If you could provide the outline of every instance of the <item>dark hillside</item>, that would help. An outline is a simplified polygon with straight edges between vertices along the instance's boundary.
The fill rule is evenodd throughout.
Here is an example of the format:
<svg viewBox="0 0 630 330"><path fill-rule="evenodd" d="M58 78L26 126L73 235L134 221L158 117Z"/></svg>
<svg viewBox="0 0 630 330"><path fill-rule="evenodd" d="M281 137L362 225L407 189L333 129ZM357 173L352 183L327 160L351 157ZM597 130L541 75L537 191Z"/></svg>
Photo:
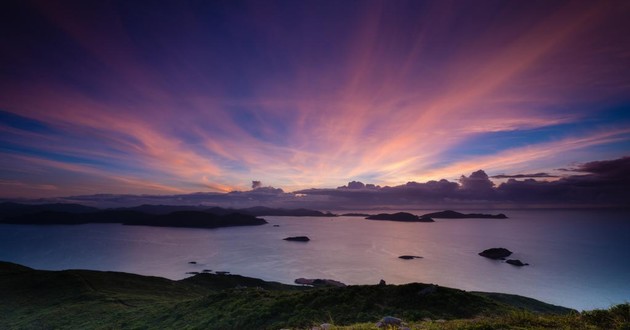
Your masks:
<svg viewBox="0 0 630 330"><path fill-rule="evenodd" d="M386 315L394 315L409 321L419 321L425 318L438 319L468 319L482 316L491 317L510 314L520 310L562 314L570 310L527 298L510 295L475 293L427 284L352 286L337 288L311 288L288 285L235 275L200 274L180 281L125 273L82 270L42 271L6 262L0 262L0 316L0 328L174 328L275 329L283 327L307 327L315 323L333 321L340 326L360 322L373 322Z"/></svg>

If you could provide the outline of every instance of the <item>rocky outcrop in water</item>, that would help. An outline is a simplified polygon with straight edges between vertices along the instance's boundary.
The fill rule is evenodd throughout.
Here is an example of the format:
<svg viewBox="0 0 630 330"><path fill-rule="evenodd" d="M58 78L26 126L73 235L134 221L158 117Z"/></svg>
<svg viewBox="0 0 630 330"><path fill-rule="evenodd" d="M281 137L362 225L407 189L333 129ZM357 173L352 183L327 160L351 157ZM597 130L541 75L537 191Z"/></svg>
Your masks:
<svg viewBox="0 0 630 330"><path fill-rule="evenodd" d="M284 240L289 241L306 242L310 241L310 238L306 236L293 236L295 237L290 237L284 238Z"/></svg>
<svg viewBox="0 0 630 330"><path fill-rule="evenodd" d="M522 267L522 266L526 266L530 265L528 263L524 263L518 259L509 259L505 262L512 265Z"/></svg>
<svg viewBox="0 0 630 330"><path fill-rule="evenodd" d="M402 255L397 258L408 260L417 259L423 258L421 256L407 255Z"/></svg>
<svg viewBox="0 0 630 330"><path fill-rule="evenodd" d="M505 248L491 248L483 251L479 253L479 255L487 258L494 259L503 259L511 255L513 253L512 252Z"/></svg>

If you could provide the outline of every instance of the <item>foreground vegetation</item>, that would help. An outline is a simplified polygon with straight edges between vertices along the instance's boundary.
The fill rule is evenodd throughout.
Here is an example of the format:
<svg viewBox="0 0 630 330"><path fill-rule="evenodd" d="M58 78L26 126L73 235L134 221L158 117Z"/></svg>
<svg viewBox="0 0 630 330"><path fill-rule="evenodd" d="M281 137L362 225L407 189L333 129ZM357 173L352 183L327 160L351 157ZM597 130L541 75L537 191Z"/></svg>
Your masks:
<svg viewBox="0 0 630 330"><path fill-rule="evenodd" d="M427 320L419 322L409 322L406 327L417 330L504 330L543 329L589 330L601 329L603 330L630 329L630 304L621 304L606 310L598 310L582 312L576 312L560 315L534 313L527 311L514 311L504 315L489 317L481 317L470 319L444 320ZM372 330L377 329L374 323L363 323L347 326L333 326L330 330Z"/></svg>
<svg viewBox="0 0 630 330"><path fill-rule="evenodd" d="M469 292L426 284L351 286L340 288L308 288L287 285L234 275L199 274L181 281L123 273L79 270L57 271L41 271L10 263L0 262L0 329L51 329L64 328L99 329L122 328L138 329L155 328L255 329L307 328L324 323L333 323L336 329L375 329L375 322L385 315L396 316L408 322L407 327L415 329L630 329L630 310L628 304L615 306L609 310L580 313L520 296Z"/></svg>

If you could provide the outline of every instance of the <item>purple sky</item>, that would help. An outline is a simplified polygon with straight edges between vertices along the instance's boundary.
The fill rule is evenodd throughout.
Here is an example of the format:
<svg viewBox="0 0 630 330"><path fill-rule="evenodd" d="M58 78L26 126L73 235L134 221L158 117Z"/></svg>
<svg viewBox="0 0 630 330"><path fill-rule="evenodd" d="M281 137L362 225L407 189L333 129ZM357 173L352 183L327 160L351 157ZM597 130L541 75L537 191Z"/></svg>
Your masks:
<svg viewBox="0 0 630 330"><path fill-rule="evenodd" d="M0 198L42 198L103 193L169 195L199 192L222 193L248 190L275 187L287 192L309 193L312 199L350 198L340 191L372 193L386 186L412 188L415 197L430 200L472 199L466 179L475 178L492 186L483 194L476 190L476 199L536 202L534 197L553 192L553 202L578 202L596 192L579 187L583 179L608 182L612 178L593 171L592 164L626 165L630 146L630 1L132 1L3 1L0 25ZM406 194L390 192L378 195L378 203L397 203ZM376 185L357 189L335 189L352 181ZM597 187L601 199L615 194L610 185ZM423 185L432 179L438 185L407 187L409 181ZM626 172L611 181L621 185Z"/></svg>

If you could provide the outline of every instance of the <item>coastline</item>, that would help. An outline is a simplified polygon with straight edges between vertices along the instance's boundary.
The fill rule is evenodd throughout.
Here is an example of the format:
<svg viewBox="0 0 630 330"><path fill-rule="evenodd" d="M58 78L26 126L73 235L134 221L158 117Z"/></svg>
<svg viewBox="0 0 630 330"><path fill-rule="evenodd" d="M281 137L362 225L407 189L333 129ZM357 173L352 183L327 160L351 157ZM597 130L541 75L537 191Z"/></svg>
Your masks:
<svg viewBox="0 0 630 330"><path fill-rule="evenodd" d="M413 283L402 285L355 285L344 287L327 287L315 288L284 284L236 275L202 273L177 281L157 277L118 272L81 270L43 271L8 262L0 262L0 289L4 297L0 303L0 311L5 317L0 323L4 327L28 327L37 324L63 328L81 327L94 328L105 324L116 327L151 326L169 327L181 324L179 318L184 318L187 325L194 327L204 324L216 324L220 328L276 328L281 327L302 328L332 315L337 325L348 325L364 322L376 322L381 316L394 315L409 321L420 321L427 318L451 320L501 316L518 311L555 315L575 314L574 310L549 304L525 297L493 293L471 292L429 284ZM162 315L158 320L152 318L157 315ZM60 315L52 319L48 315Z"/></svg>

